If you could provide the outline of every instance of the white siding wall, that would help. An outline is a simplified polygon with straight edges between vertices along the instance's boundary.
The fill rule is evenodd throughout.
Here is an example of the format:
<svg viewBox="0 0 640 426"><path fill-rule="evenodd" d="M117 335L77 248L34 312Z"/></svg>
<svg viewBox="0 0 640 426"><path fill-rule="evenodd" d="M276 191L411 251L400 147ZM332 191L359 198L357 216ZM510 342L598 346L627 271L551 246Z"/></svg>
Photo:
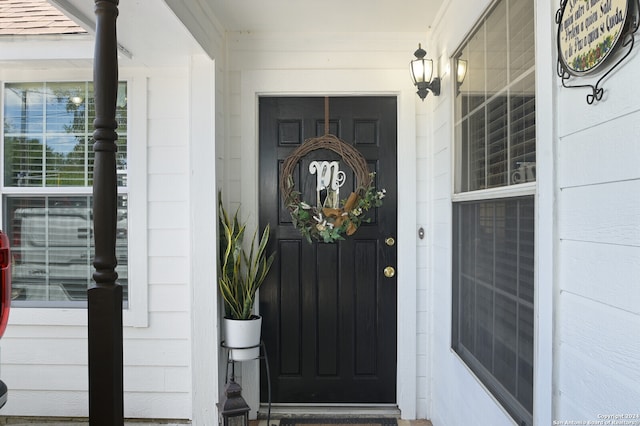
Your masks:
<svg viewBox="0 0 640 426"><path fill-rule="evenodd" d="M436 163L432 161L435 140L432 139L432 116L426 112L433 99L428 99L416 109L416 137L417 183L416 207L417 217L417 233L421 227L424 231L424 239L417 239L416 257L417 261L417 288L416 292L417 314L417 351L416 374L417 378L416 405L416 418L427 419L431 417L430 408L432 393L431 383L432 377L431 351L432 335L434 328L432 287L429 282L433 267L430 261L432 247L429 243L433 240L431 231L433 188L431 177Z"/></svg>
<svg viewBox="0 0 640 426"><path fill-rule="evenodd" d="M219 399L219 386L223 386L226 363L226 357L219 357L220 347L218 296L216 281L217 255L217 197L218 167L213 166L220 162L217 156L218 145L215 141L223 141L224 133L224 121L221 116L225 110L222 106L224 98L221 85L223 59L212 61L204 56L192 58L191 101L191 163L190 167L191 217L190 227L191 239L191 317L192 331L193 425L215 425L218 420L215 404Z"/></svg>
<svg viewBox="0 0 640 426"><path fill-rule="evenodd" d="M549 71L555 67L555 26L553 21L558 2L539 2L537 6L537 34L538 138L537 319L535 424L546 425L552 420L597 421L600 415L638 412L640 369L640 209L640 168L637 163L640 158L640 110L637 101L640 90L635 78L640 68L640 61L635 54L604 82L605 95L602 101L591 106L586 103L586 89L562 89L559 79ZM446 122L452 114L439 110L452 108L443 97L433 112L435 119L432 176L432 264L433 321L442 320L442 325L434 328L432 343L432 419L435 425L510 424L510 420L450 350L450 296L451 216L450 205L452 124ZM431 37L441 48L442 60L446 61L488 2L465 3L467 14L459 14L458 2L451 2Z"/></svg>
<svg viewBox="0 0 640 426"><path fill-rule="evenodd" d="M619 414L638 414L640 410L640 277L640 108L638 101L640 90L636 77L640 69L640 59L635 53L602 84L605 90L603 100L593 105L585 102L586 89L558 89L558 108L557 172L558 180L558 299L556 303L555 382L555 419L597 421L598 415Z"/></svg>
<svg viewBox="0 0 640 426"><path fill-rule="evenodd" d="M186 67L151 71L121 69L121 77L135 76L130 87L130 106L143 101L146 106L129 124L129 129L146 136L146 141L129 137L130 150L142 143L147 166L142 175L147 183L136 186L131 182L130 198L140 195L148 213L146 232L148 239L131 241L131 250L148 251L148 265L140 276L149 278L141 281L131 281L129 286L148 286L148 314L144 311L134 327L126 326L124 332L124 401L126 417L191 418L191 360L189 262L189 192L184 190L189 184L189 71ZM2 411L3 415L69 416L88 416L87 340L86 309L75 310L14 308L2 344L2 378L10 388L9 401ZM92 79L91 68L85 69L5 72L0 79ZM130 173L139 173L134 162L129 162ZM131 97L141 93L147 98L142 100Z"/></svg>
<svg viewBox="0 0 640 426"><path fill-rule="evenodd" d="M166 0L167 4L190 32L206 54L191 57L189 63L190 72L189 149L190 237L191 325L192 331L192 385L193 425L215 425L218 421L216 404L219 400L226 371L226 359L220 347L219 305L216 281L217 255L217 190L222 187L224 166L226 156L225 143L227 110L226 105L226 37L224 29L216 17L209 3L197 1Z"/></svg>
<svg viewBox="0 0 640 426"><path fill-rule="evenodd" d="M166 354L171 356L166 363L179 371L180 380L173 381L167 376L160 393L148 388L154 403L145 415L135 417L160 417L191 418L191 367L189 273L189 194L185 189L189 183L189 137L190 133L189 76L187 68L159 70L149 78L148 124L149 128L148 148L149 204L149 234L148 239L149 261L149 293L150 327L141 333L149 337L140 343L154 343L153 335L157 332L160 345L156 353L153 346L142 346L136 352L142 365L155 365L146 359L159 354L158 366L163 369L165 364L162 359ZM166 319L166 324L158 323L157 330L153 318L154 313ZM143 409L148 405L142 402L139 407Z"/></svg>

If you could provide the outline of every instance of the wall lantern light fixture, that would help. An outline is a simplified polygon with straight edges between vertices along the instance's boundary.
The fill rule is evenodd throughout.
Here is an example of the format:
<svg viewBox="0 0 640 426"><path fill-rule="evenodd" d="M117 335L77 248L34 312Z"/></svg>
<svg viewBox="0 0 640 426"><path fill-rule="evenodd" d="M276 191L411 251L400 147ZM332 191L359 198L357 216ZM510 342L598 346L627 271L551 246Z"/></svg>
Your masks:
<svg viewBox="0 0 640 426"><path fill-rule="evenodd" d="M414 84L418 89L417 94L423 101L430 90L435 96L439 96L440 92L440 78L436 77L432 79L433 69L433 61L430 59L425 59L426 52L419 43L418 49L414 52L416 59L411 61L410 66L411 75Z"/></svg>

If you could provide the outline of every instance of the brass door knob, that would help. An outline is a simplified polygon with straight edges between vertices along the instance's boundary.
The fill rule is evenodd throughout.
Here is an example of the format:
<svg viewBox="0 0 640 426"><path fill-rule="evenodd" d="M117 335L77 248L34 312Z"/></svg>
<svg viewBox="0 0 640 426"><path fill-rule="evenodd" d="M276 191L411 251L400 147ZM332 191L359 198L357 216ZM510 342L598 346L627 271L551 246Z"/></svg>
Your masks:
<svg viewBox="0 0 640 426"><path fill-rule="evenodd" d="M395 275L395 271L394 267L390 266L386 266L388 267L385 267L383 272L384 272L385 277L390 278L394 277Z"/></svg>
<svg viewBox="0 0 640 426"><path fill-rule="evenodd" d="M386 245L389 246L394 246L395 244L395 239L392 237L387 237L385 240Z"/></svg>

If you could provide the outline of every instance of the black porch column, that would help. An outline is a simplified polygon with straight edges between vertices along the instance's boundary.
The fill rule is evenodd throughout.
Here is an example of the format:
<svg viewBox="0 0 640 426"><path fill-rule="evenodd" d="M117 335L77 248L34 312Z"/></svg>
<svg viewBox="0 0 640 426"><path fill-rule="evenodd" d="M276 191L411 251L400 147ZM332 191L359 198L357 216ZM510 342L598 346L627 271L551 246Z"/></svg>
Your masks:
<svg viewBox="0 0 640 426"><path fill-rule="evenodd" d="M94 62L94 84L96 117L94 123L94 152L93 211L95 246L94 275L95 285L88 290L89 419L91 426L123 426L123 378L122 287L116 283L116 232L117 222L116 133L117 123L115 118L118 78L116 22L118 11L118 0L95 0L96 24Z"/></svg>

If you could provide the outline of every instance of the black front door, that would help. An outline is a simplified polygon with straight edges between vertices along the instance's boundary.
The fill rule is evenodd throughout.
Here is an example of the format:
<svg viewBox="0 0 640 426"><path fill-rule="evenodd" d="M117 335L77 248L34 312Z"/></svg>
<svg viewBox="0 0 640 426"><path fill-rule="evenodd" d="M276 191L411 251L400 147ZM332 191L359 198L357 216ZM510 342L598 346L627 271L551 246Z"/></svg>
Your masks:
<svg viewBox="0 0 640 426"><path fill-rule="evenodd" d="M364 224L351 236L337 243L308 243L292 225L290 216L282 202L278 184L282 164L291 152L305 140L325 134L325 98L277 97L261 97L259 104L259 128L260 224L262 229L268 222L272 226L271 247L278 253L270 274L260 290L260 312L263 317L263 336L269 359L273 403L396 403L396 277L385 277L384 267L396 265L396 245L387 238L396 238L396 193L397 100L390 97L333 97L329 99L329 132L354 146L366 159L370 170L375 172L376 188L386 190L383 207L367 212L372 222ZM316 205L315 176L309 173L309 162L314 161L339 161L340 167L346 174L346 182L340 192L340 199L344 199L354 187L355 176L338 154L328 150L315 150L299 161L295 175L297 189L303 188L302 201ZM262 372L261 400L267 402L267 378Z"/></svg>

